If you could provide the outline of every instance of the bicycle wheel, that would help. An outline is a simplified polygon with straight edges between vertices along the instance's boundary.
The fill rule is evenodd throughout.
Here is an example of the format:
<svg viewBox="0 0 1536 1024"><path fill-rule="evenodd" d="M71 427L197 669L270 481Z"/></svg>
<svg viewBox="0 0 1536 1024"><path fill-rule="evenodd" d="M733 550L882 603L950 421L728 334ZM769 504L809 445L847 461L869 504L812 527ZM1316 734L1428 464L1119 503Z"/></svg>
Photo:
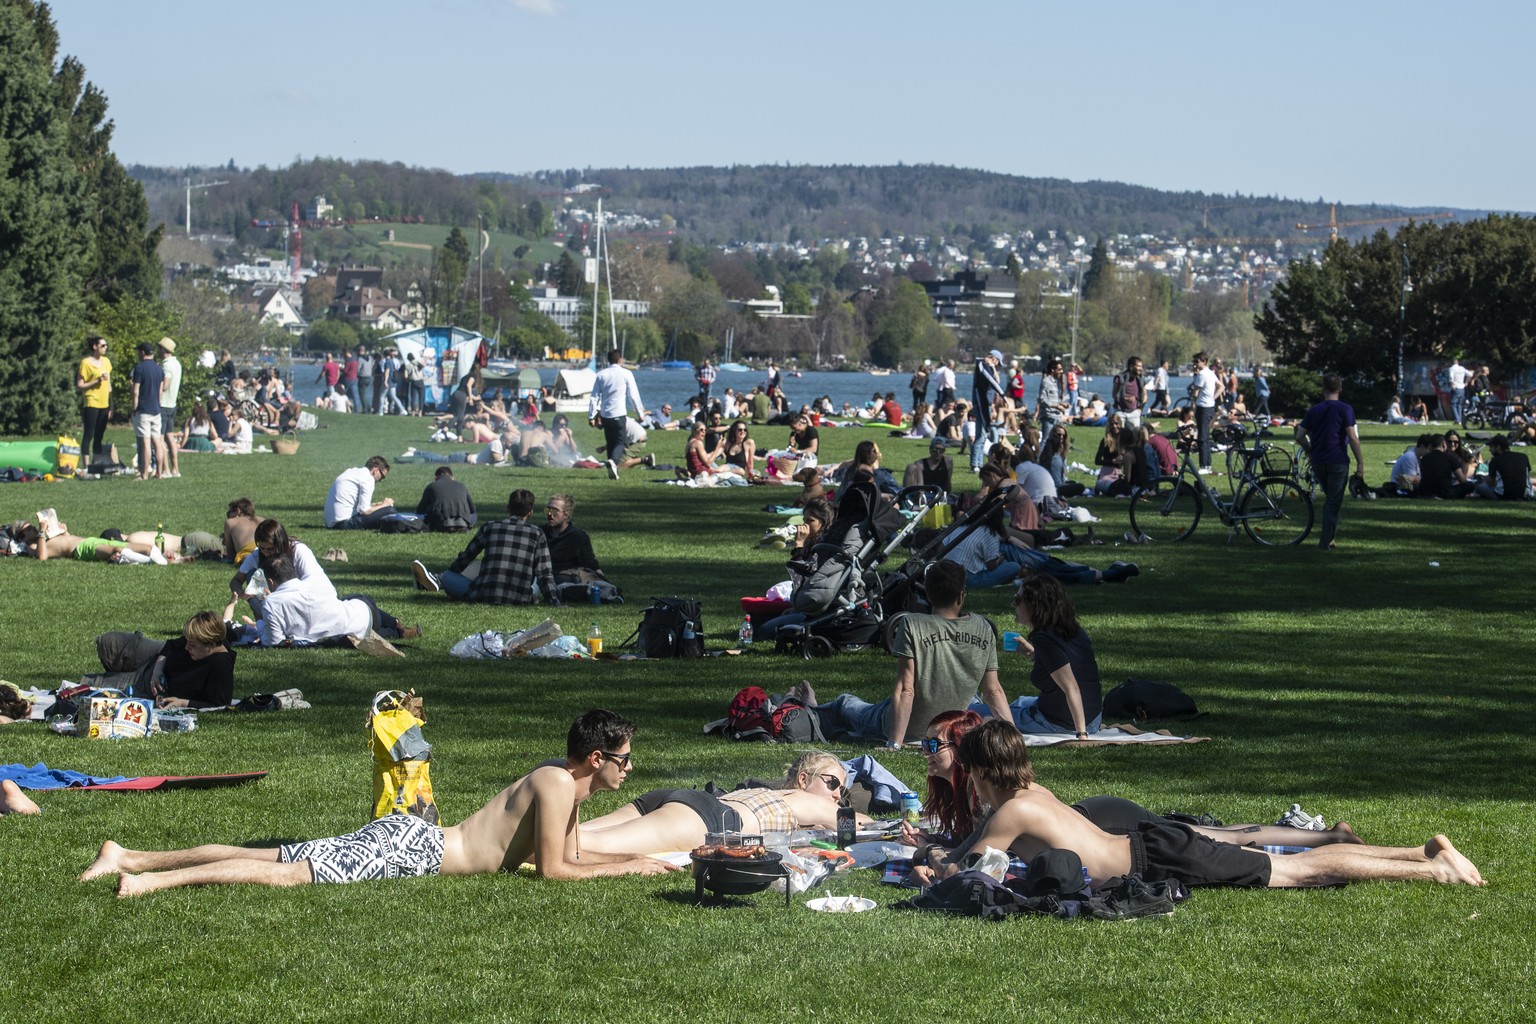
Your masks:
<svg viewBox="0 0 1536 1024"><path fill-rule="evenodd" d="M1239 515L1244 529L1252 540L1258 543L1273 546L1296 545L1303 541L1312 529L1314 514L1311 498L1287 478L1265 478L1252 485L1243 498L1239 507Z"/></svg>
<svg viewBox="0 0 1536 1024"><path fill-rule="evenodd" d="M1464 425L1469 428L1474 429L1483 429L1487 424L1488 418L1480 407L1468 412L1464 417Z"/></svg>
<svg viewBox="0 0 1536 1024"><path fill-rule="evenodd" d="M1180 478L1176 478L1155 489L1144 489L1132 494L1129 514L1133 537L1154 542L1174 542L1183 540L1193 532L1199 521L1203 504L1199 493L1193 484Z"/></svg>

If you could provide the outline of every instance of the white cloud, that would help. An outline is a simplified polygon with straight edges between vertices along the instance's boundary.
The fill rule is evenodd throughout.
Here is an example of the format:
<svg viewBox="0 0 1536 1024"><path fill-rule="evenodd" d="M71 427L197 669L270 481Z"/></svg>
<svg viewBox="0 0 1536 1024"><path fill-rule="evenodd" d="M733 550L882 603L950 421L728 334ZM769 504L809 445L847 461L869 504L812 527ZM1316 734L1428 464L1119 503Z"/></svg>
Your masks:
<svg viewBox="0 0 1536 1024"><path fill-rule="evenodd" d="M555 0L511 0L514 6L528 13L546 16L552 16L558 13Z"/></svg>

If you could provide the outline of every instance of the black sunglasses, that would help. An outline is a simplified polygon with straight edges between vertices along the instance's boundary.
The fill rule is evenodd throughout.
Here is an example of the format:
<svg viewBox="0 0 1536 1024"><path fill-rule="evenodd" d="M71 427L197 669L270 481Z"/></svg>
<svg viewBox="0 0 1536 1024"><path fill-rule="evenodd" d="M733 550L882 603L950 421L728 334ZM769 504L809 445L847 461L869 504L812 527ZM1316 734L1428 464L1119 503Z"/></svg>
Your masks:
<svg viewBox="0 0 1536 1024"><path fill-rule="evenodd" d="M922 753L926 755L933 755L938 753L942 749L953 746L952 742L935 738L924 738L919 741L919 748Z"/></svg>
<svg viewBox="0 0 1536 1024"><path fill-rule="evenodd" d="M827 774L820 774L819 776L829 789L837 793L841 794L846 791L846 784L838 777Z"/></svg>
<svg viewBox="0 0 1536 1024"><path fill-rule="evenodd" d="M604 751L598 751L603 759L609 760L626 770L632 767L632 758L631 753L624 753L622 754Z"/></svg>

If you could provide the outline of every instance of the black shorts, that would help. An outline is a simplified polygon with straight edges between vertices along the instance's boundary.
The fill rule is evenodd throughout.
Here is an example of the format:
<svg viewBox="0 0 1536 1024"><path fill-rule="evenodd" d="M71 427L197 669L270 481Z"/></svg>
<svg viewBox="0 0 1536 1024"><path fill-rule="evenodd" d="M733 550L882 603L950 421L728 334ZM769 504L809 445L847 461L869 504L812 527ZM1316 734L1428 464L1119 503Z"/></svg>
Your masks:
<svg viewBox="0 0 1536 1024"><path fill-rule="evenodd" d="M1271 862L1268 854L1210 839L1179 823L1144 823L1127 836L1131 849L1131 871L1149 882L1176 879L1191 887L1206 885L1267 888L1271 877Z"/></svg>
<svg viewBox="0 0 1536 1024"><path fill-rule="evenodd" d="M696 789L660 789L647 792L631 802L642 816L655 811L665 804L676 803L685 805L695 812L704 823L707 832L740 832L742 821L737 810L711 794Z"/></svg>
<svg viewBox="0 0 1536 1024"><path fill-rule="evenodd" d="M1102 831L1118 835L1125 835L1137 831L1143 823L1168 824L1173 822L1128 799L1110 796L1094 796L1077 802L1071 806Z"/></svg>

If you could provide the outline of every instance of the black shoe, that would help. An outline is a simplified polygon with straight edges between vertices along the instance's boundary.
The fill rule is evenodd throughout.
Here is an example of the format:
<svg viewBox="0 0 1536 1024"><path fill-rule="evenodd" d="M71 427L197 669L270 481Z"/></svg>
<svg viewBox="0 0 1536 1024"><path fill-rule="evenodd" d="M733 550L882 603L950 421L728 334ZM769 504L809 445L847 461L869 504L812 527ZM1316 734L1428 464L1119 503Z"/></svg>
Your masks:
<svg viewBox="0 0 1536 1024"><path fill-rule="evenodd" d="M1103 581L1108 582L1123 583L1129 578L1139 575L1139 567L1134 563L1128 563L1120 561L1112 562L1110 567L1103 572Z"/></svg>

